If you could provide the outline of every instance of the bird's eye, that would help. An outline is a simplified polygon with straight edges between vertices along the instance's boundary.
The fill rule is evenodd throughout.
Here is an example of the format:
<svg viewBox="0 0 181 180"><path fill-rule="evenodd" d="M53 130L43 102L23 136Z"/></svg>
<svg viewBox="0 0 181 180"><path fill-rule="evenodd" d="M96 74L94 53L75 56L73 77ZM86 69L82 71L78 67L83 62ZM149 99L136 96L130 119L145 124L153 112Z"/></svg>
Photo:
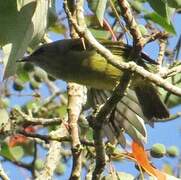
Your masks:
<svg viewBox="0 0 181 180"><path fill-rule="evenodd" d="M40 47L40 48L36 50L33 54L33 55L37 55L35 56L40 55L43 53L45 52L43 51L45 51L43 47Z"/></svg>

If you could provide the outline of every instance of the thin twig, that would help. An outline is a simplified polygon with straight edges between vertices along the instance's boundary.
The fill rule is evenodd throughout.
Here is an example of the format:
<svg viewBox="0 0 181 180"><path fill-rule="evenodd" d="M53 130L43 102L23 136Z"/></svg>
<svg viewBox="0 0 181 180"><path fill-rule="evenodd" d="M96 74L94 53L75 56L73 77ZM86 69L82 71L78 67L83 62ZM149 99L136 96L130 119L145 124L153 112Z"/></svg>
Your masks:
<svg viewBox="0 0 181 180"><path fill-rule="evenodd" d="M0 162L0 176L2 179L3 180L9 180L9 178L5 172Z"/></svg>
<svg viewBox="0 0 181 180"><path fill-rule="evenodd" d="M179 66L176 66L172 68L165 71L165 73L162 73L161 76L162 78L166 78L171 77L177 74L181 73L181 65L177 65Z"/></svg>
<svg viewBox="0 0 181 180"><path fill-rule="evenodd" d="M160 47L159 53L157 59L158 65L159 63L159 68L161 69L163 63L165 51L166 49L166 40L164 39L160 39L159 47L160 45L159 49Z"/></svg>
<svg viewBox="0 0 181 180"><path fill-rule="evenodd" d="M126 21L127 28L128 28L130 32L133 37L133 44L136 49L141 52L142 49L145 44L145 42L144 38L143 38L140 30L133 15L132 14L131 9L128 2L126 1L128 0L118 0L118 3L121 10L121 15L123 16L125 23Z"/></svg>
<svg viewBox="0 0 181 180"><path fill-rule="evenodd" d="M168 38L168 33L164 32L156 32L151 34L147 37L145 37L145 44L147 44L154 41L158 39L164 39Z"/></svg>
<svg viewBox="0 0 181 180"><path fill-rule="evenodd" d="M32 125L41 125L45 126L52 125L60 125L62 121L62 119L58 117L56 118L48 118L50 119L44 118L35 118L28 115L21 111L22 110L17 109L13 109L13 112L11 113L16 113L20 115L22 118L23 116L23 121L17 122L18 123L27 125L25 126Z"/></svg>

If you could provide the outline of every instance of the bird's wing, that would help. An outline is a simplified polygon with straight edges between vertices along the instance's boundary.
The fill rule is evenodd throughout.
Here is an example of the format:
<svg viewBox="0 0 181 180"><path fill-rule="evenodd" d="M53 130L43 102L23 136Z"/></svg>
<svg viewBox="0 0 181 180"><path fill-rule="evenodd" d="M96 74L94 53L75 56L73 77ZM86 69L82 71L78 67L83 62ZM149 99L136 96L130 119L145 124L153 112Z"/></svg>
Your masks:
<svg viewBox="0 0 181 180"><path fill-rule="evenodd" d="M121 145L125 146L126 141L124 136L124 132L130 136L133 139L138 142L142 142L147 140L147 134L144 122L147 121L143 114L134 91L130 90L129 89L127 95L123 97L116 107L113 118L107 118L107 119L104 124L104 127L103 127L105 135L107 136L110 141L115 141L115 137ZM107 98L111 96L111 91L105 91L93 89L91 89L89 93L93 102L93 106L99 105L105 103L107 99Z"/></svg>

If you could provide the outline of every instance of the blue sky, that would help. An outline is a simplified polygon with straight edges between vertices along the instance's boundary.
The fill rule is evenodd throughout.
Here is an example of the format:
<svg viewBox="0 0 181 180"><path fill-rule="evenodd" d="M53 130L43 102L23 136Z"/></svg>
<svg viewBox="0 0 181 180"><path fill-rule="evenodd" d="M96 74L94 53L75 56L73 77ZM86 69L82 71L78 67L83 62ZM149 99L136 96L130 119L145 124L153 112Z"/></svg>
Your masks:
<svg viewBox="0 0 181 180"><path fill-rule="evenodd" d="M181 151L181 118L177 118L179 119L170 122L164 123L159 123L155 124L154 128L147 126L148 134L148 142L145 146L149 149L154 143L162 143L166 145L166 146L177 145ZM3 165L10 178L10 179L14 180L18 179L19 180L23 179L22 180L26 177L30 175L27 171L25 171L22 169L14 166L9 163L4 163ZM172 38L170 42L170 47L174 47L176 43L176 41L181 33L181 26L180 22L181 18L181 15L178 15L174 17L173 21L177 32L177 36ZM132 173L136 174L137 172L134 167L133 163L127 162L122 163L116 163L115 166L118 170ZM11 98L11 106L19 105L23 104L31 99L31 97L26 97L28 98L15 96ZM158 51L158 47L154 47L153 43L147 46L146 45L145 51L153 58L157 57L156 56ZM159 168L161 168L162 164L163 161L159 159L153 159L154 164ZM66 175L61 178L66 179L68 175L69 176L71 168L71 161L69 161L67 170L65 174ZM41 88L42 95L43 94L46 98L49 94L45 87L43 85ZM52 33L50 35L51 39L56 40L63 38L64 37L56 35ZM170 110L171 113L174 114L179 111L181 111L181 105L177 107ZM65 89L66 88L66 84L61 81L57 81L57 83L61 89ZM165 161L169 161L173 166L175 165L176 161L175 159L165 158ZM25 90L23 90L22 94L28 94L32 93L32 91L28 89L30 88L25 88ZM60 4L60 0L56 1ZM40 152L43 153L44 155L44 152Z"/></svg>

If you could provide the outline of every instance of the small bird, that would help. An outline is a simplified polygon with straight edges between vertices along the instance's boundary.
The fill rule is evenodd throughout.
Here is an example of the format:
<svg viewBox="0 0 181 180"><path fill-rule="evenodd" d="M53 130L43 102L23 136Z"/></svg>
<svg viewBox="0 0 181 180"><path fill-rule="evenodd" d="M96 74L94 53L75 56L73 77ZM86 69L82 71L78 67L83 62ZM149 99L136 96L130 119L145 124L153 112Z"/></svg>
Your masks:
<svg viewBox="0 0 181 180"><path fill-rule="evenodd" d="M75 82L91 88L90 92L91 92L93 98L94 104L100 104L104 103L119 82L121 77L125 72L113 66L88 43L83 44L81 39L68 39L66 40L61 40L42 45L30 55L24 58L22 61L32 63L40 67L53 76L59 79L62 79L68 82ZM169 118L169 113L167 108L160 98L157 89L155 85L143 78L136 73L133 77L131 85L126 96L120 101L116 107L114 120L110 121L108 120L104 128L107 133L108 138L115 136L121 144L125 144L122 131L124 131L128 134L135 140L141 142L146 136L146 131L144 125L143 120L152 123L156 119ZM110 50L116 58L114 59L122 62L129 62L132 47L121 42L114 42L107 40L103 40L99 42ZM151 60L148 56L141 52L140 58L137 61L138 65L142 66L149 71L156 73L157 70L155 61ZM107 129L111 132L109 134Z"/></svg>

